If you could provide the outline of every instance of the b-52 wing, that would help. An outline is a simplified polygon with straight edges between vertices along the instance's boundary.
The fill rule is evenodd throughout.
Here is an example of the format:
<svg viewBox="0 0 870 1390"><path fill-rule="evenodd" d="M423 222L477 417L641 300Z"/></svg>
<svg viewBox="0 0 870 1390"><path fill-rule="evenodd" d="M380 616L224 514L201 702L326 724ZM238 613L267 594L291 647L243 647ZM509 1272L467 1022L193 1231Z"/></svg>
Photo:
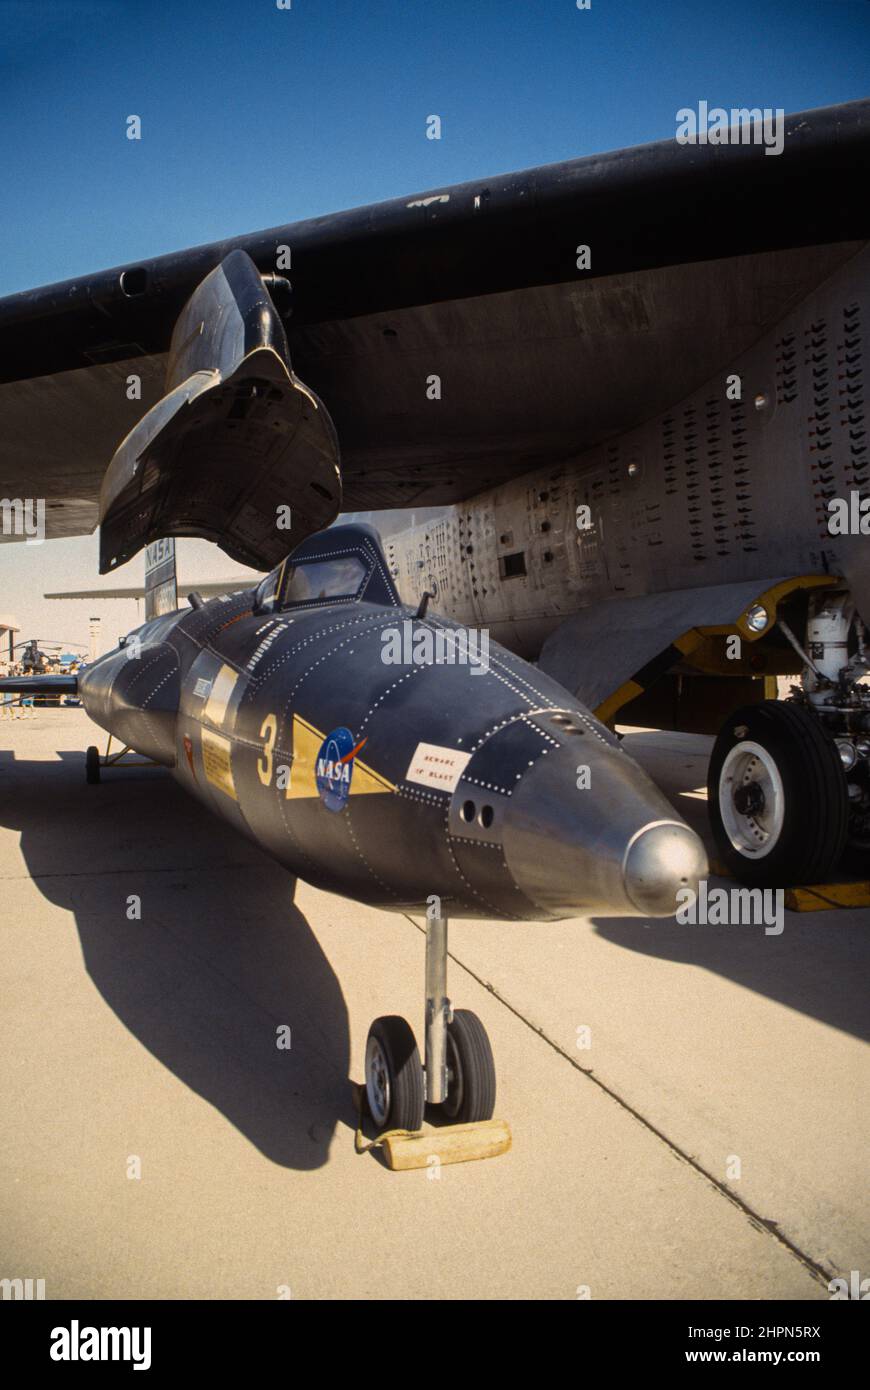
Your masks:
<svg viewBox="0 0 870 1390"><path fill-rule="evenodd" d="M494 177L309 220L121 267L0 299L0 475L4 495L45 499L48 537L92 530L108 461L150 408L169 414L167 384L177 413L159 467L201 430L212 408L178 378L178 351L187 352L196 372L198 317L190 297L244 251L261 274L290 280L282 303L279 284L259 308L269 342L287 333L286 381L323 405L322 431L310 447L322 457L331 417L341 444L344 507L359 510L454 503L534 467L577 454L682 398L749 345L858 249L868 234L864 178L870 152L870 102L862 101L786 117L780 155L757 143L658 143ZM244 498L222 483L210 496L205 464L164 499L163 516L138 514L130 456L108 485L124 524L106 529L105 569L122 560L138 533L206 535L262 569L272 564ZM224 448L237 398L213 381L215 410L225 410ZM173 333L183 312L191 335L167 361ZM336 499L323 499L310 524L322 521ZM131 376L141 379L141 399L128 399ZM233 511L233 535L218 518ZM275 501L264 478L262 506ZM316 492L301 493L316 512ZM268 391L254 404L268 411Z"/></svg>

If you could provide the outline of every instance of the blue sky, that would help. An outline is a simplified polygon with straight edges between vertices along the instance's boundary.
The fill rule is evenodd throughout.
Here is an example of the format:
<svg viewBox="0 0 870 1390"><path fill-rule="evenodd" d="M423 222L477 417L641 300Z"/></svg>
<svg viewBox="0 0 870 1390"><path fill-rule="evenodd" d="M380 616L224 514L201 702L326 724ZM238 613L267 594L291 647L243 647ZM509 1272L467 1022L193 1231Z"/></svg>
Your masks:
<svg viewBox="0 0 870 1390"><path fill-rule="evenodd" d="M593 0L588 12L567 0L294 0L290 10L278 10L275 0L152 2L148 0L0 0L0 163L4 179L4 215L0 221L0 295L246 231L454 182L674 135L676 110L704 99L712 105L802 109L870 96L870 3L866 0L697 0ZM38 601L44 578L83 585L96 577L96 540L90 538L29 548L0 547L0 610L16 609L26 626L59 625L58 608ZM87 630L87 605L68 606L70 637ZM425 139L425 118L434 112L444 121L441 141ZM130 113L142 117L142 141L127 140L125 121ZM221 556L202 561L209 573L233 570ZM120 628L135 621L135 612L113 606ZM132 583L142 566L133 561L124 572Z"/></svg>
<svg viewBox="0 0 870 1390"><path fill-rule="evenodd" d="M685 3L681 0L592 0L591 11L578 11L574 0L294 0L288 12L269 0L66 3L62 0L4 0L0 5L0 142L7 208L0 237L0 294L201 242L456 181L674 135L676 109L703 99L723 106L764 105L794 110L870 95L870 4L865 0L730 0L726 3ZM425 139L425 117L435 112L444 120L441 141ZM141 115L144 136L139 143L125 138L125 116Z"/></svg>

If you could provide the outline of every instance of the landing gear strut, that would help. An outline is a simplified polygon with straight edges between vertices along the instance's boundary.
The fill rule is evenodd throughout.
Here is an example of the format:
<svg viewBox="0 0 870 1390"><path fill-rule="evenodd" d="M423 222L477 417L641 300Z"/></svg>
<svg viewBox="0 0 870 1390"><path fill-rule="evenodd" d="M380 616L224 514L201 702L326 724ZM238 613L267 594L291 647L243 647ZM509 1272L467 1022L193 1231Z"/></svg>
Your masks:
<svg viewBox="0 0 870 1390"><path fill-rule="evenodd" d="M101 769L121 764L125 766L160 766L152 760L138 756L126 745L112 754L112 735L109 735L105 754L101 755L98 747L92 744L86 749L85 767L86 783L91 785L99 784L101 780Z"/></svg>
<svg viewBox="0 0 870 1390"><path fill-rule="evenodd" d="M447 996L447 917L426 916L425 1012L425 1069L422 1064L411 1026L399 1016L386 1016L376 1019L368 1033L365 1062L366 1092L370 1112L379 1130L398 1129L416 1131L421 1128L425 1103L437 1107L451 1123L474 1123L491 1119L495 1107L496 1079L492 1051L486 1031L474 1012L453 1009Z"/></svg>

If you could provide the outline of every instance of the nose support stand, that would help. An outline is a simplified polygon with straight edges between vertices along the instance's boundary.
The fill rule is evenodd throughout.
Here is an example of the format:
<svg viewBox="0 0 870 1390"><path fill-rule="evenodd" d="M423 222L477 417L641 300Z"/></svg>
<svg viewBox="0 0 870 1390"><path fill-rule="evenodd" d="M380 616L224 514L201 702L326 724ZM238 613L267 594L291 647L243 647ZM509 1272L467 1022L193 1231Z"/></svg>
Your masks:
<svg viewBox="0 0 870 1390"><path fill-rule="evenodd" d="M430 916L427 912L426 929L425 990L426 994L425 1031L425 1077L426 1099L431 1105L445 1102L448 1088L447 1061L447 1025L452 1021L452 1006L446 994L447 982L447 950L448 918L441 916Z"/></svg>

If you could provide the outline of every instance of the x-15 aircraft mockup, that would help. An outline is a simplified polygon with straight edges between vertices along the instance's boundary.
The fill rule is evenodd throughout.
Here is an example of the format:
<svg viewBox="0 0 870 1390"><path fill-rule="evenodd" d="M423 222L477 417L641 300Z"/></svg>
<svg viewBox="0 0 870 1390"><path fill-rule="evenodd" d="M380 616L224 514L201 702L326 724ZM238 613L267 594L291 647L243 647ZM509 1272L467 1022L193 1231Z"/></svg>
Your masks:
<svg viewBox="0 0 870 1390"><path fill-rule="evenodd" d="M558 684L508 651L491 645L484 662L464 660L463 627L402 605L371 527L338 526L309 539L255 589L204 603L194 594L191 608L149 622L76 678L41 678L78 692L89 716L129 747L170 768L183 786L303 879L379 907L427 912L426 1081L413 1034L407 1022L392 1015L375 1021L366 1048L368 1102L378 1126L419 1129L426 1098L458 1123L489 1119L495 1101L495 1071L486 1032L475 1014L450 1008L446 992L447 915L540 920L590 912L635 916L671 915L679 888L695 888L706 866L702 844L608 730ZM449 659L399 665L383 660L397 631L413 645L422 637L441 641ZM97 749L87 755L90 779L100 777ZM0 683L7 691L34 687L20 677Z"/></svg>
<svg viewBox="0 0 870 1390"><path fill-rule="evenodd" d="M383 906L430 908L425 1091L462 1118L485 1118L495 1082L482 1026L445 1003L443 919L451 912L533 919L579 912L666 914L705 868L701 846L609 732L615 718L719 732L709 771L710 814L720 853L738 878L764 887L825 878L844 852L870 853L869 525L865 366L870 338L870 217L865 190L870 141L870 101L787 117L778 154L760 141L760 114L706 141L660 143L434 191L98 273L0 300L0 480L5 524L38 498L49 538L100 528L100 569L106 574L161 537L202 536L270 576L257 591L161 617L86 671L79 693L95 721L158 762L304 878ZM408 1025L380 1019L370 1036L366 1078L374 1116L414 1127L424 1079ZM333 527L342 506L364 512L441 507L441 516L380 543L374 530ZM386 660L385 624L441 641L433 661ZM490 629L489 662L454 661L469 624ZM780 674L798 680L791 700L764 699Z"/></svg>

